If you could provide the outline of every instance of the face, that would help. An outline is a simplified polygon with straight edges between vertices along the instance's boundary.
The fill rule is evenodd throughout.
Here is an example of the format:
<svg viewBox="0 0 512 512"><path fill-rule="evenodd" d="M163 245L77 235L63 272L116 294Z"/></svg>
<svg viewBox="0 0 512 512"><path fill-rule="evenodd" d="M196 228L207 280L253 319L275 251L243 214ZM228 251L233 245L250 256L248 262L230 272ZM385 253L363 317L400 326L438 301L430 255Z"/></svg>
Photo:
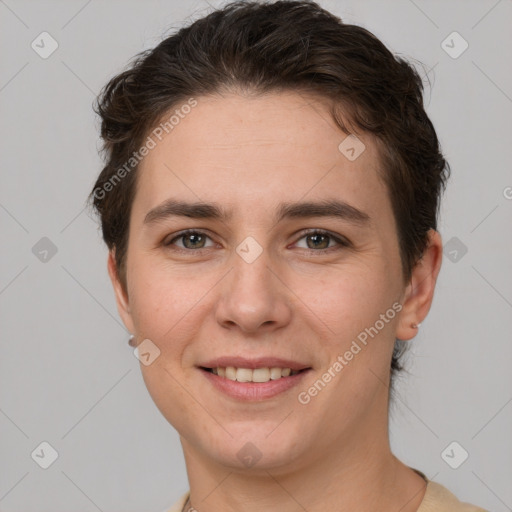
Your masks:
<svg viewBox="0 0 512 512"><path fill-rule="evenodd" d="M431 293L420 306L407 283L403 283L396 227L387 190L382 182L376 143L369 136L359 135L366 148L357 158L339 146L346 137L332 121L325 105L312 97L290 92L248 98L236 94L197 98L197 105L147 154L139 169L137 189L131 214L127 260L127 295L118 284L111 254L109 268L116 290L119 310L126 325L149 354L150 364L140 366L150 394L165 418L175 426L190 453L223 466L243 468L251 456L264 469L306 464L333 450L346 451L387 435L387 385L394 338L408 339L416 334L405 325L427 313Z"/></svg>

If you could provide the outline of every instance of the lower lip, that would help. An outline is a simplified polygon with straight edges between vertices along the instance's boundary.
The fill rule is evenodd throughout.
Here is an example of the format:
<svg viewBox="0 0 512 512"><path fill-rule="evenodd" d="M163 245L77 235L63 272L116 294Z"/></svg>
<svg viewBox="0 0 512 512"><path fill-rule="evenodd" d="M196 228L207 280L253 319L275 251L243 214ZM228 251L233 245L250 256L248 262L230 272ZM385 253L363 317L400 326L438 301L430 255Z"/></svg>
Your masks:
<svg viewBox="0 0 512 512"><path fill-rule="evenodd" d="M200 370L204 375L216 388L232 398L248 401L258 401L271 398L292 388L300 383L309 369L301 371L297 374L270 381L264 383L244 382L234 381L214 374L201 368Z"/></svg>

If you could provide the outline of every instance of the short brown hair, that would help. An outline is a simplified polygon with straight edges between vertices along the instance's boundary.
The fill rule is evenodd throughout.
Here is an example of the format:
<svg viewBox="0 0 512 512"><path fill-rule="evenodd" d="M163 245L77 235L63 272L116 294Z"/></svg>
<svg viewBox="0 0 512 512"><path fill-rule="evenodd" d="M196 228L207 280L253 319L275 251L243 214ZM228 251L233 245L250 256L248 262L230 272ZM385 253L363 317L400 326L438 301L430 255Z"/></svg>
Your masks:
<svg viewBox="0 0 512 512"><path fill-rule="evenodd" d="M331 116L346 134L359 130L373 134L378 144L383 173L396 222L404 280L409 281L414 266L427 246L429 228L436 229L441 190L445 188L450 169L441 152L436 132L423 107L423 82L415 68L401 58L394 56L377 37L363 27L347 24L312 1L281 1L271 3L236 1L216 10L171 35L154 48L138 54L128 69L112 78L100 93L95 108L101 119L101 134L104 144L105 165L89 197L101 220L103 237L109 249L114 249L119 278L126 291L126 258L130 214L136 186L136 161L126 172L126 164L140 147L150 131L171 109L195 96L211 95L222 90L264 92L288 90L313 93L332 102ZM391 375L402 368L399 361L405 345L397 339L391 363ZM122 179L112 182L121 168L125 168Z"/></svg>

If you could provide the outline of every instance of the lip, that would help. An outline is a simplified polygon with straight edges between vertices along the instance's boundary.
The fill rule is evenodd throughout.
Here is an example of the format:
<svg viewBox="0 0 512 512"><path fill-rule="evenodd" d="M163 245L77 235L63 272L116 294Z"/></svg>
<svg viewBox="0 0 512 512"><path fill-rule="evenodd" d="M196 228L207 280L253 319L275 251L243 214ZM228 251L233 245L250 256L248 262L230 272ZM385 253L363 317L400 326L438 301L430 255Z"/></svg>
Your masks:
<svg viewBox="0 0 512 512"><path fill-rule="evenodd" d="M263 383L243 382L233 381L227 378L216 375L201 368L197 368L204 376L217 390L230 397L239 400L256 402L272 398L296 386L303 380L304 376L310 372L311 368L309 367L300 373ZM273 365L278 368L281 363ZM248 366L239 366L243 368L248 368ZM290 366L282 366L286 368L290 368ZM226 366L234 366L230 364Z"/></svg>
<svg viewBox="0 0 512 512"><path fill-rule="evenodd" d="M213 368L222 367L224 368L229 367L253 369L266 367L270 368L274 367L285 368L290 368L291 370L298 371L310 368L310 365L290 360L274 357L262 357L253 359L249 359L241 357L224 356L199 364L198 367Z"/></svg>

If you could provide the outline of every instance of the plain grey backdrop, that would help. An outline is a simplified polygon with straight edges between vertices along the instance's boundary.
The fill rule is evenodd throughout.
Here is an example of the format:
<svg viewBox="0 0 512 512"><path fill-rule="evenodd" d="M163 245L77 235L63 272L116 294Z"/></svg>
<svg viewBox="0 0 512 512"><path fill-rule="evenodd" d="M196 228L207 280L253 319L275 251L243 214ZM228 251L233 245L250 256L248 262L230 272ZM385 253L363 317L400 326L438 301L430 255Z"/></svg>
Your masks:
<svg viewBox="0 0 512 512"><path fill-rule="evenodd" d="M84 208L86 197L100 169L98 123L91 106L96 94L113 74L120 72L135 53L155 45L170 31L212 10L205 1L128 1L96 0L40 1L0 0L0 78L1 144L0 219L2 240L0 282L0 508L1 512L88 511L159 512L168 508L188 487L179 438L154 405L144 385L138 364L119 318L106 269L106 252L96 222ZM418 67L426 84L426 104L453 172L443 202L439 227L446 249L431 312L413 341L407 367L410 373L400 379L390 425L393 450L402 460L448 488L460 498L496 512L512 511L512 345L511 340L512 318L512 70L512 0L413 1L326 0L319 3L347 21L369 28L395 53L424 63Z"/></svg>

